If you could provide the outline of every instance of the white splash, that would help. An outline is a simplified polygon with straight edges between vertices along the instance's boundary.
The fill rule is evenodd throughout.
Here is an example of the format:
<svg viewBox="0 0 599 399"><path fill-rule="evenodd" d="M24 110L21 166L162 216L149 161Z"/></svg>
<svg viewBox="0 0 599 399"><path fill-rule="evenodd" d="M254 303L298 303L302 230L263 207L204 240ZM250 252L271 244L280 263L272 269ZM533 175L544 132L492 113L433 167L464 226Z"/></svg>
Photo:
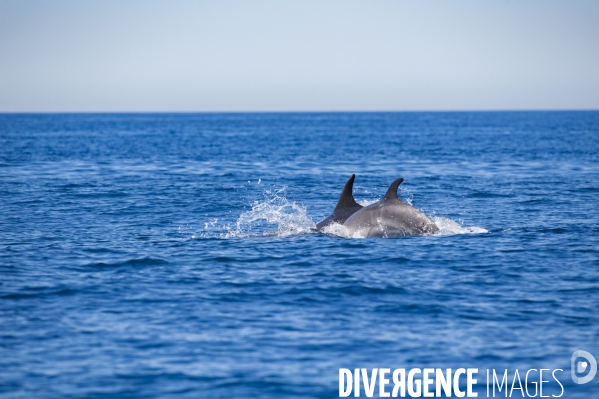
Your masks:
<svg viewBox="0 0 599 399"><path fill-rule="evenodd" d="M480 227L474 226L462 226L457 222L451 219L443 217L432 217L432 219L437 226L439 227L440 231L434 235L445 235L468 234L477 234L488 233L488 230Z"/></svg>
<svg viewBox="0 0 599 399"><path fill-rule="evenodd" d="M331 225L325 226L321 231L326 234L343 238L368 238L368 233L370 229L369 228L363 229L358 229L352 233L350 231L346 226L336 223L332 223Z"/></svg>
<svg viewBox="0 0 599 399"><path fill-rule="evenodd" d="M218 218L215 218L208 222L206 222L204 223L205 227L205 229L213 228L218 222Z"/></svg>
<svg viewBox="0 0 599 399"><path fill-rule="evenodd" d="M264 236L275 236L284 237L293 235L310 233L314 232L315 224L307 214L306 208L295 203L288 201L285 195L286 188L284 187L278 190L265 192L265 199L261 201L253 201L251 210L242 213L237 220L234 227L228 227L228 232L224 234L224 238L237 237Z"/></svg>
<svg viewBox="0 0 599 399"><path fill-rule="evenodd" d="M347 227L342 225L343 224L336 223L332 223L322 228L322 232L326 234L345 238L352 238Z"/></svg>

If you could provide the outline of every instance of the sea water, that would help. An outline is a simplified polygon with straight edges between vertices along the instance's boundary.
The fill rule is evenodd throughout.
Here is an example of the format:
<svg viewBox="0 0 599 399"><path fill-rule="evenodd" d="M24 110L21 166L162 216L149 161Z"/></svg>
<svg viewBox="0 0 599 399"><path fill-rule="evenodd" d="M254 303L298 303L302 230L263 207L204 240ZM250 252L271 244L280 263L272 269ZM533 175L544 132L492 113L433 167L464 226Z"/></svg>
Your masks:
<svg viewBox="0 0 599 399"><path fill-rule="evenodd" d="M585 398L599 393L599 377L587 385L575 385L570 377L570 355L577 349L599 354L599 112L581 112L93 114L0 114L0 397L15 398L338 398L339 368L479 368L477 392L486 397L486 369L509 370L510 385L514 369L560 369L565 398ZM354 197L364 205L381 199L393 179L404 177L398 195L430 216L442 230L436 235L387 239L349 238L334 228L326 234L315 232L315 223L331 214L346 179L355 172ZM543 395L560 393L555 382Z"/></svg>

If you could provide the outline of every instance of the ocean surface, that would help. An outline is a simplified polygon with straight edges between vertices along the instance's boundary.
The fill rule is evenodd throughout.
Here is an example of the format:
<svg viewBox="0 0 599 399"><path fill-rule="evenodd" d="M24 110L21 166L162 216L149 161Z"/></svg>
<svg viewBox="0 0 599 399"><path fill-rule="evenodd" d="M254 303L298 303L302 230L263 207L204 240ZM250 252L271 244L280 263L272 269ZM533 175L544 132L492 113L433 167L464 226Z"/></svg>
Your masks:
<svg viewBox="0 0 599 399"><path fill-rule="evenodd" d="M565 390L563 398L599 397L599 376L585 386L572 383L569 358L576 349L599 354L599 112L570 112L107 114L0 114L0 398L333 398L339 395L339 368L479 368L477 391L486 398L486 369L509 370L510 385L515 368L523 375L529 369L564 369L557 374ZM434 236L359 239L315 232L314 225L332 212L346 179L355 172L355 198L365 205L380 199L393 179L404 177L399 197L425 211L442 229ZM560 388L547 373L543 395L560 394Z"/></svg>

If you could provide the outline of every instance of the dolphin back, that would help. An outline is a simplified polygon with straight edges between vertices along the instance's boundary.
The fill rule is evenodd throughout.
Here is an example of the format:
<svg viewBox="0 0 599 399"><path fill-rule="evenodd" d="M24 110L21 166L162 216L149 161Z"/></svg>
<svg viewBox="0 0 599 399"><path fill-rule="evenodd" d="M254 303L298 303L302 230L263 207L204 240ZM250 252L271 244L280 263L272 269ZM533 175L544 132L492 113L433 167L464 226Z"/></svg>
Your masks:
<svg viewBox="0 0 599 399"><path fill-rule="evenodd" d="M353 186L355 178L355 174L352 174L345 184L333 213L316 225L317 230L321 230L328 225L335 223L343 224L351 215L363 208L361 205L356 202L353 196Z"/></svg>
<svg viewBox="0 0 599 399"><path fill-rule="evenodd" d="M372 237L393 237L413 235L433 234L439 231L439 229L434 222L418 209L401 201L397 194L397 189L404 179L400 177L391 183L387 192L382 200L361 209L352 215L344 222L344 226L348 229L348 233L353 236Z"/></svg>
<svg viewBox="0 0 599 399"><path fill-rule="evenodd" d="M351 236L370 237L393 237L417 235L433 234L440 231L434 222L418 209L402 202L398 200L382 200L358 211L348 218L344 224Z"/></svg>

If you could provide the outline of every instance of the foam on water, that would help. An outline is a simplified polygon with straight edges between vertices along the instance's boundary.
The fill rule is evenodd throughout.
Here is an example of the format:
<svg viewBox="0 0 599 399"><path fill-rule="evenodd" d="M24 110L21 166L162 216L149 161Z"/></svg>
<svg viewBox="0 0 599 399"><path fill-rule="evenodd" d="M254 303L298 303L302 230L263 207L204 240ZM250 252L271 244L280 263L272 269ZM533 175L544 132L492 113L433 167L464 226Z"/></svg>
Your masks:
<svg viewBox="0 0 599 399"><path fill-rule="evenodd" d="M437 226L439 227L440 231L434 235L445 235L468 234L475 234L488 233L489 231L481 227L473 226L463 226L457 222L451 219L444 217L432 217L432 219Z"/></svg>
<svg viewBox="0 0 599 399"><path fill-rule="evenodd" d="M353 238L350 234L347 228L341 224L337 223L333 223L327 226L325 226L322 230L322 232L326 234L345 238Z"/></svg>

